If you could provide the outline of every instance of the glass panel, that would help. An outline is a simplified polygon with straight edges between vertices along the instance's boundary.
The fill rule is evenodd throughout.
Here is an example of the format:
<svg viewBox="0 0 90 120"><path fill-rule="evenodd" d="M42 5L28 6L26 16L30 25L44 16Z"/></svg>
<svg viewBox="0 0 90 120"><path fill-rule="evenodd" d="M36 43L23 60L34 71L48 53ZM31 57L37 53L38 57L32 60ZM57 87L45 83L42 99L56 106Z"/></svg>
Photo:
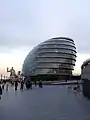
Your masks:
<svg viewBox="0 0 90 120"><path fill-rule="evenodd" d="M76 59L76 57L72 55L67 54L69 55L64 54L60 54L56 53L58 54L51 53L53 54L49 53L51 54L45 53L46 54L37 55L37 57L50 57L55 58L53 57L57 57L61 58L59 57L64 58Z"/></svg>
<svg viewBox="0 0 90 120"><path fill-rule="evenodd" d="M53 69L36 69L34 73L35 74L63 74L68 75L66 74L71 74L72 71L70 70L65 70Z"/></svg>
<svg viewBox="0 0 90 120"><path fill-rule="evenodd" d="M73 41L71 41L63 39L56 40L50 39L50 40L43 42L48 44L49 43L68 43L66 44L70 43L74 45L75 45Z"/></svg>
<svg viewBox="0 0 90 120"><path fill-rule="evenodd" d="M43 63L45 64L41 63L37 65L37 68L71 68L72 70L73 66L74 65L64 64L56 64L52 63L54 64L50 63L45 63L47 64Z"/></svg>
<svg viewBox="0 0 90 120"><path fill-rule="evenodd" d="M45 58L44 59L40 59L36 61L39 62L61 62L66 63L75 64L75 61L74 60L66 59L54 58L51 59L47 58L49 59Z"/></svg>
<svg viewBox="0 0 90 120"><path fill-rule="evenodd" d="M67 45L52 45L48 44L50 45L44 45L39 48L40 49L48 48L48 49L52 48L50 49L56 49L54 48L58 49L60 48L63 49L68 49L75 50L76 52L76 48L72 46L67 46L69 45L65 46Z"/></svg>
<svg viewBox="0 0 90 120"><path fill-rule="evenodd" d="M68 49L56 48L47 48L49 49L45 48L41 48L43 49L37 51L37 53L49 52L53 52L57 53L55 52L67 53L76 54L76 52L72 50Z"/></svg>

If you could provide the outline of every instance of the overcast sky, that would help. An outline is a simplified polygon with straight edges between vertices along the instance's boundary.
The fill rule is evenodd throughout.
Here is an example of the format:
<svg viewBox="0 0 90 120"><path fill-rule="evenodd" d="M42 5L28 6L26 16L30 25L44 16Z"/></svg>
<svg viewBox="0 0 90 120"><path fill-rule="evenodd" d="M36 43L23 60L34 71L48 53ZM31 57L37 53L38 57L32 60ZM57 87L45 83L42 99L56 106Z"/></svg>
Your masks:
<svg viewBox="0 0 90 120"><path fill-rule="evenodd" d="M12 65L16 67L16 65L18 69L21 68L24 58L33 47L43 41L48 39L52 37L61 36L66 36L72 38L75 42L77 49L77 51L80 56L77 57L77 68L79 64L79 71L80 69L81 61L82 59L82 63L87 57L88 59L90 52L90 0L0 0L0 52L1 58L0 63L1 61L3 63L2 68L3 70L7 65L11 67ZM5 62L6 58L10 62Z"/></svg>

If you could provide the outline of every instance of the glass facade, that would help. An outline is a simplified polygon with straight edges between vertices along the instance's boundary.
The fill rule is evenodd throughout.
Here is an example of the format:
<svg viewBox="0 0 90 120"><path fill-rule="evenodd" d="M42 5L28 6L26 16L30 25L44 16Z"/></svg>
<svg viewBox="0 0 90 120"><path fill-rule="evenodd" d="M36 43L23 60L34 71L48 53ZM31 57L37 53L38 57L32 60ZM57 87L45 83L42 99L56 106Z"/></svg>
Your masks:
<svg viewBox="0 0 90 120"><path fill-rule="evenodd" d="M58 38L53 38L46 41L36 46L27 56L25 60L23 65L23 69L22 70L25 75L35 76L40 75L49 75L47 74L56 75L71 75L74 68L75 63L76 59L76 48L73 40L65 37L56 37Z"/></svg>

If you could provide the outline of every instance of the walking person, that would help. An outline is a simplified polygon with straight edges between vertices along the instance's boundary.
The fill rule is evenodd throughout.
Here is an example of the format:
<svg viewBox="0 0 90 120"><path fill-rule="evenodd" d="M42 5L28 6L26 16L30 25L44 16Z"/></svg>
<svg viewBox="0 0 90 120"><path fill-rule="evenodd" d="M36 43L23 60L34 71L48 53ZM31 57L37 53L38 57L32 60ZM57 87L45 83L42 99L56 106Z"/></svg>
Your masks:
<svg viewBox="0 0 90 120"><path fill-rule="evenodd" d="M4 82L3 80L2 86L2 90L4 90Z"/></svg>
<svg viewBox="0 0 90 120"><path fill-rule="evenodd" d="M8 91L8 87L9 85L7 81L6 86L6 91Z"/></svg>
<svg viewBox="0 0 90 120"><path fill-rule="evenodd" d="M17 90L18 84L18 76L16 74L15 79L15 92Z"/></svg>
<svg viewBox="0 0 90 120"><path fill-rule="evenodd" d="M32 81L30 81L30 87L32 90Z"/></svg>
<svg viewBox="0 0 90 120"><path fill-rule="evenodd" d="M37 83L35 79L34 82L35 88L37 85Z"/></svg>
<svg viewBox="0 0 90 120"><path fill-rule="evenodd" d="M40 79L39 83L39 87L42 88L42 81Z"/></svg>
<svg viewBox="0 0 90 120"><path fill-rule="evenodd" d="M0 99L1 101L2 89L1 84L0 86Z"/></svg>
<svg viewBox="0 0 90 120"><path fill-rule="evenodd" d="M18 81L15 81L15 92L17 89L18 85Z"/></svg>
<svg viewBox="0 0 90 120"><path fill-rule="evenodd" d="M19 82L15 81L15 92L17 89L18 83Z"/></svg>
<svg viewBox="0 0 90 120"><path fill-rule="evenodd" d="M31 82L29 77L27 75L25 82L26 80L26 88L29 89L31 88Z"/></svg>
<svg viewBox="0 0 90 120"><path fill-rule="evenodd" d="M23 90L24 84L23 80L22 82L21 80L21 85L20 89Z"/></svg>

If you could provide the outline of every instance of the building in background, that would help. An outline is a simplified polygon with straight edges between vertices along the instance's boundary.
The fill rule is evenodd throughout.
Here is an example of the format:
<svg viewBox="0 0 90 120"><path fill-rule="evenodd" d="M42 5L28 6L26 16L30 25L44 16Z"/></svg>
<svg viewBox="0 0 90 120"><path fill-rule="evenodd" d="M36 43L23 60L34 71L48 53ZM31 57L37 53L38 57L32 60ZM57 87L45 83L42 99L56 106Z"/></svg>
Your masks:
<svg viewBox="0 0 90 120"><path fill-rule="evenodd" d="M55 79L53 80L58 79L62 79L60 80L64 79L65 80L70 79L70 77L72 74L72 70L74 70L75 63L76 59L76 49L74 41L72 39L64 37L55 37L57 38L52 38L38 45L29 53L24 61L23 68L22 70L25 76L32 76L34 78L41 79L41 76L44 80L48 79L50 80Z"/></svg>
<svg viewBox="0 0 90 120"><path fill-rule="evenodd" d="M86 59L88 60L84 61L81 67L81 78L82 80L86 79L90 80L90 59Z"/></svg>
<svg viewBox="0 0 90 120"><path fill-rule="evenodd" d="M90 98L90 59L86 59L88 60L84 61L81 67L81 78L83 81L83 88L82 86L83 90L83 95L89 98Z"/></svg>

